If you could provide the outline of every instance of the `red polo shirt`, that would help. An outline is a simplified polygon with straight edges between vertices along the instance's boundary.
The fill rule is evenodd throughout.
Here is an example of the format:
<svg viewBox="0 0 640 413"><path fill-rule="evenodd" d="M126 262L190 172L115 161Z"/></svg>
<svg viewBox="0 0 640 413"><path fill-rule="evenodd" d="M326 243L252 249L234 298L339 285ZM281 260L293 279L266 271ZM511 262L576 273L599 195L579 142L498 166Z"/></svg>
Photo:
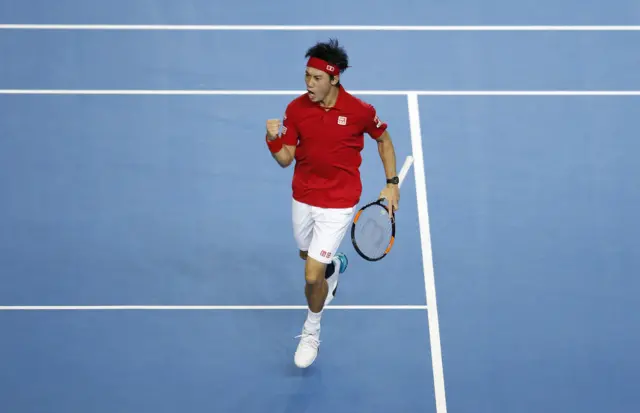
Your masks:
<svg viewBox="0 0 640 413"><path fill-rule="evenodd" d="M376 140L387 128L387 124L379 120L373 106L353 96L340 85L337 99L334 107L327 109L311 101L306 93L298 97L288 104L283 121L282 139L284 144L296 146L295 158L296 162L292 184L293 198L300 202L323 208L345 208L354 206L359 202L362 190L362 185L359 170L361 163L361 152L364 147L364 132Z"/></svg>

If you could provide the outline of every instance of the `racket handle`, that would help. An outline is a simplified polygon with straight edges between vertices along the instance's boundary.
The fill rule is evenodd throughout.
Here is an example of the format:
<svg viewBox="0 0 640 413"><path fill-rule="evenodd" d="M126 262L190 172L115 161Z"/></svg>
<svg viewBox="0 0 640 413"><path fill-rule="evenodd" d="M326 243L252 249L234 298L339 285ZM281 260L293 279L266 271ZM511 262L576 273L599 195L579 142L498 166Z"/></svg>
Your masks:
<svg viewBox="0 0 640 413"><path fill-rule="evenodd" d="M413 162L413 158L410 154L409 156L407 156L398 176L399 178L399 182L398 187L400 188Z"/></svg>

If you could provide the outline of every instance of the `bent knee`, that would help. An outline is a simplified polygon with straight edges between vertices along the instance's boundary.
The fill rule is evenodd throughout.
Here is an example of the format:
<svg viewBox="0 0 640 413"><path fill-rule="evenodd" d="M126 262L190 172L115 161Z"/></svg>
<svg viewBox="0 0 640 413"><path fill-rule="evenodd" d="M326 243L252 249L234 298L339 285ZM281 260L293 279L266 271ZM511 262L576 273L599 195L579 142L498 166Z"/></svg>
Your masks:
<svg viewBox="0 0 640 413"><path fill-rule="evenodd" d="M315 284L321 282L325 279L325 275L326 265L313 259L309 258L307 261L305 268L305 279L308 284Z"/></svg>
<svg viewBox="0 0 640 413"><path fill-rule="evenodd" d="M305 274L305 280L307 284L316 284L320 282L325 279L324 274L319 272L312 272L306 271Z"/></svg>

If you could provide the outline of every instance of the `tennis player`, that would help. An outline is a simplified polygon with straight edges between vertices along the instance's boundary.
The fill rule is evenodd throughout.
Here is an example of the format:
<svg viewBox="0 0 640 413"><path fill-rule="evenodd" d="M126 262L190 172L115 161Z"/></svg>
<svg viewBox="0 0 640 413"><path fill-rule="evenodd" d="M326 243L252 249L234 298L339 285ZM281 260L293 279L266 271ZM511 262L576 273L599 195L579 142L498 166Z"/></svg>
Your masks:
<svg viewBox="0 0 640 413"><path fill-rule="evenodd" d="M346 255L337 251L342 240L352 221L362 190L359 168L361 164L361 152L364 146L364 133L375 139L386 177L386 184L380 194L394 210L398 210L399 194L394 147L385 122L379 119L374 107L348 93L340 83L340 76L348 68L348 55L335 39L328 42L320 42L308 49L305 76L307 92L291 101L287 106L282 120L272 119L266 121L266 145L277 162L283 169L295 162L292 184L292 214L293 234L299 249L299 255L305 262L305 293L308 305L308 310L294 359L296 365L301 368L309 367L317 357L320 340L320 323L324 307L330 303L336 294L339 275L345 271L348 263Z"/></svg>

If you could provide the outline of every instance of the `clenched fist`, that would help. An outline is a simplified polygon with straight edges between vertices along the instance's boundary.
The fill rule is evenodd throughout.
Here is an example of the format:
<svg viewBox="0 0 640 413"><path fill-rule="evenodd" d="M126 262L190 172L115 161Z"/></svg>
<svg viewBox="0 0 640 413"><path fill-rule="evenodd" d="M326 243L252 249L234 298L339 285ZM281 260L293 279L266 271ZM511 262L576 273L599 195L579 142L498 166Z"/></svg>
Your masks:
<svg viewBox="0 0 640 413"><path fill-rule="evenodd" d="M278 136L281 124L280 120L278 119L271 119L267 120L266 125L267 133L269 140L275 140Z"/></svg>

